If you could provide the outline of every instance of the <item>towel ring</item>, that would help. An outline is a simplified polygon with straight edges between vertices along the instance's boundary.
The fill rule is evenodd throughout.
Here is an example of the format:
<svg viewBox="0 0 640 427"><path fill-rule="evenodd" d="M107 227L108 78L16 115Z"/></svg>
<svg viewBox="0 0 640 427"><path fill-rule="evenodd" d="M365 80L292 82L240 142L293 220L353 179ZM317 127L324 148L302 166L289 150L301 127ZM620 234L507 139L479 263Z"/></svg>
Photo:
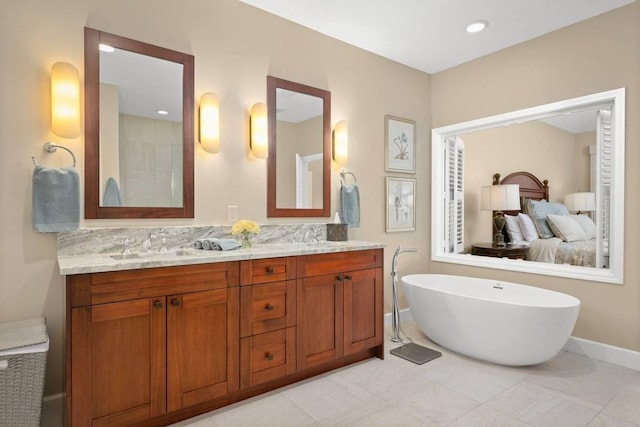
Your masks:
<svg viewBox="0 0 640 427"><path fill-rule="evenodd" d="M55 144L52 142L48 142L43 145L43 151L45 151L49 153L55 153L58 147L68 152L71 156L73 160L73 166L75 169L76 165L76 158L73 152L69 149L63 146ZM32 160L34 164L34 166L37 166L37 162L35 156L31 156Z"/></svg>
<svg viewBox="0 0 640 427"><path fill-rule="evenodd" d="M345 183L346 175L350 175L352 176L354 180L354 184L357 183L357 179L355 175L351 172L342 170L340 171L341 183L343 186Z"/></svg>

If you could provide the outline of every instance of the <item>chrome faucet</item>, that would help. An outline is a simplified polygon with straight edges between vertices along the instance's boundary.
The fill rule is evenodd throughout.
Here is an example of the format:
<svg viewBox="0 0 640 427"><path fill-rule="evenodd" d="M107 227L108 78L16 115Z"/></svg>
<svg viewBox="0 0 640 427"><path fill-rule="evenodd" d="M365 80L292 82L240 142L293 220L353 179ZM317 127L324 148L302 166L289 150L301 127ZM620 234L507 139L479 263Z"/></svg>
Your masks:
<svg viewBox="0 0 640 427"><path fill-rule="evenodd" d="M391 340L394 342L402 342L400 335L400 323L399 319L400 315L399 310L398 285L397 280L397 268L398 270L397 259L399 254L407 252L418 252L418 249L412 248L406 248L398 247L395 252L392 261L391 275L393 280L392 283L392 336Z"/></svg>
<svg viewBox="0 0 640 427"><path fill-rule="evenodd" d="M122 243L123 243L123 247L122 254L124 255L131 254L131 249L129 248L129 244L130 244L134 241L127 238L125 238Z"/></svg>

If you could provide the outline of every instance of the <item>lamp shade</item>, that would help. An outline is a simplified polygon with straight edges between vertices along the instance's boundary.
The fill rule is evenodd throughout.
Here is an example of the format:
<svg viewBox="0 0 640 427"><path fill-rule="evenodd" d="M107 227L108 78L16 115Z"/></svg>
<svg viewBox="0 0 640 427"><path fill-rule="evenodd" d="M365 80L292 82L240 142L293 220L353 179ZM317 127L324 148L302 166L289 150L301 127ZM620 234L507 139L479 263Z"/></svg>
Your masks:
<svg viewBox="0 0 640 427"><path fill-rule="evenodd" d="M334 129L333 136L333 148L332 155L335 162L342 166L347 166L348 162L348 127L346 121L341 121L336 124Z"/></svg>
<svg viewBox="0 0 640 427"><path fill-rule="evenodd" d="M202 148L209 153L218 153L219 149L219 103L218 96L213 93L209 92L202 95L200 99L199 116L199 138Z"/></svg>
<svg viewBox="0 0 640 427"><path fill-rule="evenodd" d="M52 119L51 128L53 133L59 137L68 138L77 138L80 134L80 99L79 72L73 65L63 62L58 62L53 64L51 71L51 109Z"/></svg>
<svg viewBox="0 0 640 427"><path fill-rule="evenodd" d="M564 202L565 205L569 211L595 211L596 208L595 193L587 192L581 192L577 193L573 193L565 195Z"/></svg>
<svg viewBox="0 0 640 427"><path fill-rule="evenodd" d="M267 106L263 103L257 103L251 108L250 123L250 147L253 154L258 158L264 159L268 157L268 127Z"/></svg>
<svg viewBox="0 0 640 427"><path fill-rule="evenodd" d="M500 185L486 186L481 188L481 210L500 211L520 210L519 185L509 184L507 185Z"/></svg>

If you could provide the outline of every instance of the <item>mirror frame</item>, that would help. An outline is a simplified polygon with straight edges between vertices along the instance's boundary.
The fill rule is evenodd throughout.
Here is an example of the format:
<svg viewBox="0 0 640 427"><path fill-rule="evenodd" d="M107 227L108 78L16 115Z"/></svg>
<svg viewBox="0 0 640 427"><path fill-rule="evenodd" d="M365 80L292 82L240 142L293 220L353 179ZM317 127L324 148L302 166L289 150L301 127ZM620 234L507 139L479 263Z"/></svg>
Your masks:
<svg viewBox="0 0 640 427"><path fill-rule="evenodd" d="M85 57L85 213L85 219L150 218L194 218L194 56L85 27L84 53ZM117 48L178 63L183 65L183 207L104 207L100 205L100 182L99 178L100 158L99 88L100 78L99 51L98 47L101 42Z"/></svg>
<svg viewBox="0 0 640 427"><path fill-rule="evenodd" d="M432 129L432 187L431 210L431 257L432 261L506 270L618 284L623 283L624 267L624 206L625 184L624 178L625 162L625 88L612 90L484 118L438 128ZM610 265L609 269L543 263L539 262L487 257L467 254L446 253L443 249L445 217L443 199L445 154L443 148L447 137L535 120L578 110L596 108L600 106L612 106L612 126L614 134L612 178L610 234Z"/></svg>
<svg viewBox="0 0 640 427"><path fill-rule="evenodd" d="M267 217L330 217L331 209L330 185L331 179L331 119L330 115L331 107L331 95L329 91L320 89L294 82L281 79L271 76L267 76L267 98L269 139L269 152L267 162ZM276 92L278 88L305 94L323 99L323 208L277 208L276 203L276 174L277 168L276 155L277 151L276 146L277 137L276 132L277 113L276 106Z"/></svg>

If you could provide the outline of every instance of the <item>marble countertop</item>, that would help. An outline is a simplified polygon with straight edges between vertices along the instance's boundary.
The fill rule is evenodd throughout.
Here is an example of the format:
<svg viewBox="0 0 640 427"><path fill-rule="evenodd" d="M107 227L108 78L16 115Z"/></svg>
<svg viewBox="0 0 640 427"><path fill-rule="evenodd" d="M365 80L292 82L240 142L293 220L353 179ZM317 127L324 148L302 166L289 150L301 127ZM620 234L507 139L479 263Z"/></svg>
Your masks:
<svg viewBox="0 0 640 427"><path fill-rule="evenodd" d="M191 248L172 250L168 252L140 253L128 255L129 258L121 259L122 254L91 253L76 255L58 255L60 274L68 275L162 267L257 259L279 257L340 252L384 248L385 244L359 241L346 241L342 242L322 241L315 243L280 243L256 244L250 249L242 249L227 251L196 250Z"/></svg>

